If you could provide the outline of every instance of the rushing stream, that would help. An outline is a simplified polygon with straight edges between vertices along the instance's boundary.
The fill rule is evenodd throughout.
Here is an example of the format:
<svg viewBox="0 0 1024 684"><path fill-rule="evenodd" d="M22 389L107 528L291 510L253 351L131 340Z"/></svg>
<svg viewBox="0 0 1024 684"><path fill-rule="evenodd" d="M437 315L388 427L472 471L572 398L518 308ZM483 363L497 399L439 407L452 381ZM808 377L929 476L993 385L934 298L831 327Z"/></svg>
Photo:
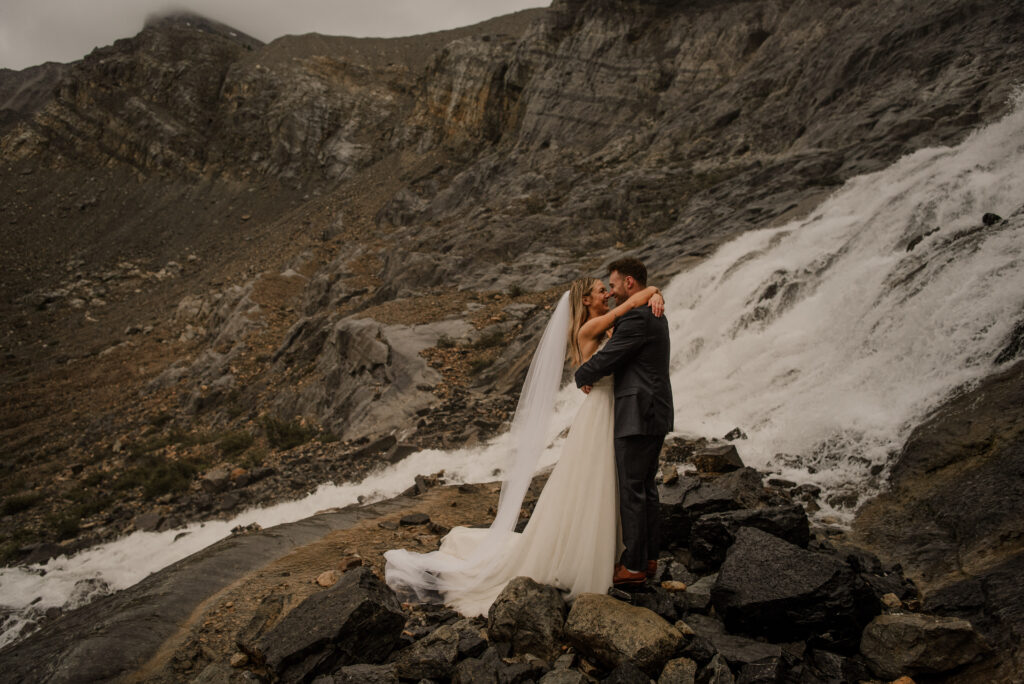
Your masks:
<svg viewBox="0 0 1024 684"><path fill-rule="evenodd" d="M1002 120L976 132L958 147L922 149L882 171L850 180L804 220L739 236L697 267L676 277L665 288L673 345L672 372L678 433L718 437L739 426L750 438L737 444L746 464L822 488L823 514L848 521L857 505L879 490L891 461L915 425L951 394L991 373L1024 310L1024 106L1021 102ZM82 605L98 595L124 587L228 535L232 527L255 522L265 527L306 517L322 509L393 496L410 486L416 474L445 470L450 481L490 481L503 464L505 437L468 451L421 451L357 484L325 485L305 499L244 512L233 520L208 522L162 533L138 533L37 567L0 569L0 603L7 613L0 645L13 641L47 607ZM570 422L583 396L570 387L563 389L551 430L554 443L541 463L557 459L558 435ZM984 227L982 217L986 212L1014 219Z"/></svg>

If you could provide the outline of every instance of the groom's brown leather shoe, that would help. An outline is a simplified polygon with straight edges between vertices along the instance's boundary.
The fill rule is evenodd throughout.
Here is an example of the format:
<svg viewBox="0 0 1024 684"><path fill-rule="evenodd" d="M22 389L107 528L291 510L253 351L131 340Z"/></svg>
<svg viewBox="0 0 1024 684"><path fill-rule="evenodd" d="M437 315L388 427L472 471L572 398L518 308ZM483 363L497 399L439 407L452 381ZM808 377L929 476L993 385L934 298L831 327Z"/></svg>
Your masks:
<svg viewBox="0 0 1024 684"><path fill-rule="evenodd" d="M613 585L618 586L643 584L646 580L646 574L643 572L635 572L628 569L623 565L616 565L613 577Z"/></svg>
<svg viewBox="0 0 1024 684"><path fill-rule="evenodd" d="M657 571L658 560L648 560L647 564L646 573L646 578L652 578L656 575Z"/></svg>

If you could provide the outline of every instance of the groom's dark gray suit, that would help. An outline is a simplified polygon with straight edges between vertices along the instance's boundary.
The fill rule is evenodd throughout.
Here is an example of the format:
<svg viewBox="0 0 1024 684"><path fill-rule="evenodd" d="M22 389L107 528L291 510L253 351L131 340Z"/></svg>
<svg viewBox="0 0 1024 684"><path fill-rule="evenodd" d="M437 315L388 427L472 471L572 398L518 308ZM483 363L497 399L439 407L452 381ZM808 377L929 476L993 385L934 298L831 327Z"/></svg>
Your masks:
<svg viewBox="0 0 1024 684"><path fill-rule="evenodd" d="M633 571L644 571L648 560L657 558L658 550L659 499L655 480L660 452L666 434L672 430L674 413L669 375L670 341L667 321L664 316L654 317L649 307L644 306L632 310L618 320L611 340L575 372L576 386L594 385L601 377L614 373L614 446L619 488L620 513L625 550L620 562Z"/></svg>

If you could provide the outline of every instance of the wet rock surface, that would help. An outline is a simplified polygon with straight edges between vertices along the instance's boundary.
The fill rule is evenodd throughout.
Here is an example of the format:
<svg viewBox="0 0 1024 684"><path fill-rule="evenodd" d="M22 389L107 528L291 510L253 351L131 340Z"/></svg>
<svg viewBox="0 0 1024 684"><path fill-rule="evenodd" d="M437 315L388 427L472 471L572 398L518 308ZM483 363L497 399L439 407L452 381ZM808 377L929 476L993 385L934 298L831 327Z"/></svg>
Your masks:
<svg viewBox="0 0 1024 684"><path fill-rule="evenodd" d="M845 562L832 556L804 550L777 537L753 528L741 528L720 570L712 592L712 603L727 625L733 630L785 640L823 638L839 651L855 650L863 628L879 610L879 604L867 586Z"/></svg>
<svg viewBox="0 0 1024 684"><path fill-rule="evenodd" d="M968 621L957 618L939 617L922 614L879 615L865 628L859 649L875 675L892 679L904 674L913 676L943 674L990 654L990 648L980 637Z"/></svg>
<svg viewBox="0 0 1024 684"><path fill-rule="evenodd" d="M347 573L330 589L314 594L296 607L256 642L254 650L258 661L282 681L305 681L320 674L325 674L338 665L382 662L398 644L405 617L393 593L367 568L358 568Z"/></svg>
<svg viewBox="0 0 1024 684"><path fill-rule="evenodd" d="M563 630L568 610L560 593L552 587L538 584L526 576L514 579L503 589L488 612L488 634L491 639L510 643L517 654L529 653L546 660L552 661L560 654L557 644L563 640Z"/></svg>
<svg viewBox="0 0 1024 684"><path fill-rule="evenodd" d="M1024 421L1024 363L1017 362L946 404L911 434L891 475L891 489L864 506L854 524L854 541L871 549L890 562L899 562L922 589L924 611L967 619L996 650L996 655L976 665L965 666L964 681L1002 681L1024 665L1020 644L1024 629L1024 606L1019 578L1024 570L1024 556L1019 549L1019 511L1024 503L1024 492L1019 485L1024 466Z"/></svg>

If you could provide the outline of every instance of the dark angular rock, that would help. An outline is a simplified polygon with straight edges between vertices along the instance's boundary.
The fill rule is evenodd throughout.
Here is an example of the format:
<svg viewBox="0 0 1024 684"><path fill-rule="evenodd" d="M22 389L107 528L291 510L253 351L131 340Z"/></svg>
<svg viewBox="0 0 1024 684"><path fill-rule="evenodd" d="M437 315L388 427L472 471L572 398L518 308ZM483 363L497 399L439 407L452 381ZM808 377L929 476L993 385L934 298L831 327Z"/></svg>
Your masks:
<svg viewBox="0 0 1024 684"><path fill-rule="evenodd" d="M331 676L318 677L312 684L398 684L399 680L395 665L391 664L376 665L366 664L358 664L343 667L339 669Z"/></svg>
<svg viewBox="0 0 1024 684"><path fill-rule="evenodd" d="M667 580L672 580L684 582L689 586L700 579L684 564L678 561L671 561L668 565L666 572L661 578L662 581Z"/></svg>
<svg viewBox="0 0 1024 684"><path fill-rule="evenodd" d="M700 438L693 440L678 437L674 437L666 440L660 457L662 461L673 463L679 463L688 462L691 456L695 453L697 449L702 448L707 445L708 441L704 438Z"/></svg>
<svg viewBox="0 0 1024 684"><path fill-rule="evenodd" d="M224 491L230 486L230 475L228 470L223 467L218 467L202 475L200 479L200 483L204 491L212 494Z"/></svg>
<svg viewBox="0 0 1024 684"><path fill-rule="evenodd" d="M982 218L983 225L987 226L991 226L1004 220L1001 216L993 213L985 213Z"/></svg>
<svg viewBox="0 0 1024 684"><path fill-rule="evenodd" d="M698 518L691 528L689 546L694 563L691 568L698 571L714 570L721 564L740 527L753 527L774 535L801 547L806 547L809 540L809 524L805 511L799 504L758 509L708 514Z"/></svg>
<svg viewBox="0 0 1024 684"><path fill-rule="evenodd" d="M746 434L741 428L737 427L725 434L723 437L724 440L731 441L739 439L748 439Z"/></svg>
<svg viewBox="0 0 1024 684"><path fill-rule="evenodd" d="M244 652L253 658L256 654L258 639L264 634L272 623L277 620L283 609L286 598L283 594L272 594L262 600L249 622L236 636L236 645Z"/></svg>
<svg viewBox="0 0 1024 684"><path fill-rule="evenodd" d="M816 684L820 682L829 684L851 682L857 682L870 679L870 674L866 665L859 657L849 657L823 650L811 649L804 660L803 665L803 672L801 681L810 684Z"/></svg>
<svg viewBox="0 0 1024 684"><path fill-rule="evenodd" d="M402 517L399 522L403 526L413 526L426 524L430 522L430 516L424 513L413 513Z"/></svg>
<svg viewBox="0 0 1024 684"><path fill-rule="evenodd" d="M688 585L686 592L684 594L687 601L688 610L703 613L707 612L710 607L713 588L717 579L717 574L713 574L702 578L692 584Z"/></svg>
<svg viewBox="0 0 1024 684"><path fill-rule="evenodd" d="M686 622L697 636L707 639L718 654L725 658L731 669L738 672L742 667L748 664L768 662L782 662L783 651L781 646L727 633L724 623L714 618L700 615L687 616Z"/></svg>
<svg viewBox="0 0 1024 684"><path fill-rule="evenodd" d="M708 684L735 684L735 679L731 670L728 666L724 658L720 655L715 655L708 664L704 666L700 675L700 682Z"/></svg>
<svg viewBox="0 0 1024 684"><path fill-rule="evenodd" d="M696 679L698 669L698 665L695 661L684 657L671 660L667 662L658 679L658 684L694 684Z"/></svg>
<svg viewBox="0 0 1024 684"><path fill-rule="evenodd" d="M699 472L706 473L724 473L734 471L744 467L743 463L734 444L707 447L697 450L690 459Z"/></svg>
<svg viewBox="0 0 1024 684"><path fill-rule="evenodd" d="M950 618L919 614L878 615L864 630L860 648L871 669L877 676L893 679L903 674L914 676L941 674L976 660L992 651L975 631L970 622L959 618Z"/></svg>
<svg viewBox="0 0 1024 684"><path fill-rule="evenodd" d="M853 651L863 628L880 609L878 601L867 586L847 564L832 556L811 552L755 528L746 527L739 530L723 564L712 592L712 603L730 630L765 636L777 640L798 640L812 637L835 646L838 651Z"/></svg>
<svg viewBox="0 0 1024 684"><path fill-rule="evenodd" d="M741 468L715 478L701 482L699 486L687 492L683 498L682 505L693 517L710 513L759 507L767 501L767 496L762 486L760 474L752 468Z"/></svg>
<svg viewBox="0 0 1024 684"><path fill-rule="evenodd" d="M588 684L592 680L578 670L568 669L557 669L545 674L539 681L540 684Z"/></svg>
<svg viewBox="0 0 1024 684"><path fill-rule="evenodd" d="M616 666L603 681L609 684L651 684L652 679L630 662L626 661Z"/></svg>
<svg viewBox="0 0 1024 684"><path fill-rule="evenodd" d="M544 662L529 655L521 658L513 659L509 662L503 659L500 650L492 647L487 649L480 658L468 658L459 662L456 666L451 680L453 684L517 684L537 681L545 676L550 669Z"/></svg>
<svg viewBox="0 0 1024 684"><path fill-rule="evenodd" d="M451 626L443 625L426 636L394 655L392 659L399 677L412 680L429 679L445 680L451 678L458 656L459 632Z"/></svg>
<svg viewBox="0 0 1024 684"><path fill-rule="evenodd" d="M550 586L542 585L527 577L517 577L509 582L491 606L488 615L488 634L492 640L511 642L515 653L530 653L541 658L552 660L560 654L559 643L562 639L567 612L566 604L558 590Z"/></svg>
<svg viewBox="0 0 1024 684"><path fill-rule="evenodd" d="M700 487L701 482L698 478L691 476L682 476L672 483L659 485L659 504L660 510L662 542L666 547L673 546L684 546L688 543L690 528L694 517L682 504L685 497L689 492Z"/></svg>
<svg viewBox="0 0 1024 684"><path fill-rule="evenodd" d="M690 638L678 652L677 655L691 659L701 665L707 664L718 653L710 639L698 635Z"/></svg>
<svg viewBox="0 0 1024 684"><path fill-rule="evenodd" d="M155 531L164 519L163 515L156 511L149 511L138 516L133 520L133 524L136 530L143 531Z"/></svg>
<svg viewBox="0 0 1024 684"><path fill-rule="evenodd" d="M783 681L788 669L780 656L742 665L736 678L737 684L778 684Z"/></svg>
<svg viewBox="0 0 1024 684"><path fill-rule="evenodd" d="M689 606L684 591L669 591L659 586L653 586L648 591L633 593L631 604L646 608L657 614L671 624L686 614Z"/></svg>
<svg viewBox="0 0 1024 684"><path fill-rule="evenodd" d="M258 640L255 650L258 661L283 681L298 681L329 672L339 665L382 662L399 643L405 616L393 593L367 567L360 567L347 573L329 589L315 593L286 615L274 627Z"/></svg>

